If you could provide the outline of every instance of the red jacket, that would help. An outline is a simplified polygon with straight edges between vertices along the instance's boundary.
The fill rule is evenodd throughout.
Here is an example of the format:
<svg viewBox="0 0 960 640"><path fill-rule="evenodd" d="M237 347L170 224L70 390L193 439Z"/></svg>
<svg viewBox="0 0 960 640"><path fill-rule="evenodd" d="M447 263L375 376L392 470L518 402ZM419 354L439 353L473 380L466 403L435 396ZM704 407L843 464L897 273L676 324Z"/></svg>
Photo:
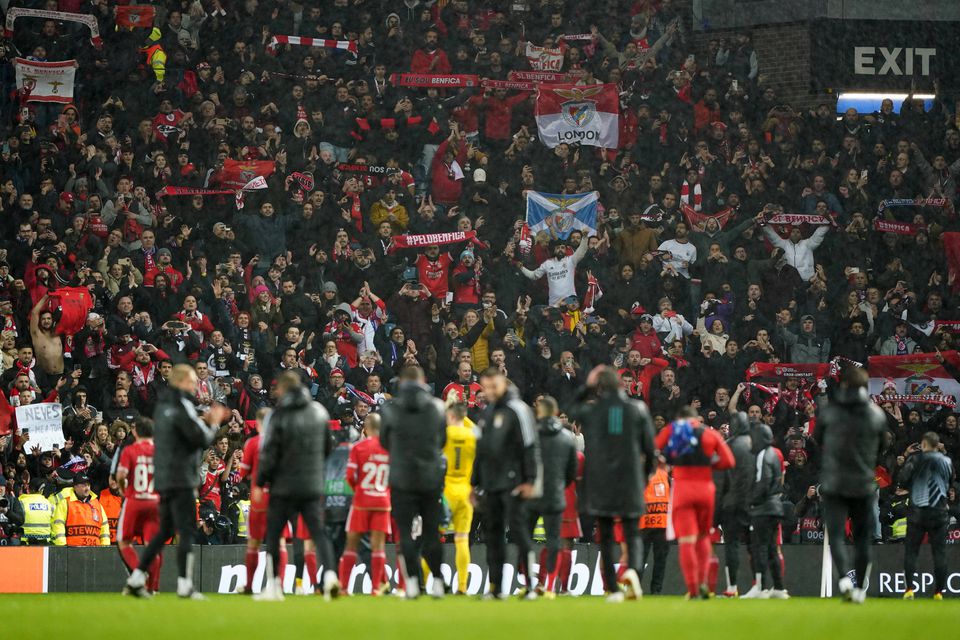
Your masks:
<svg viewBox="0 0 960 640"><path fill-rule="evenodd" d="M456 179L449 166L445 164L444 157L449 145L449 140L445 140L439 146L433 158L431 167L432 195L433 201L438 204L452 205L457 203L461 195L463 187L463 179ZM456 160L462 168L466 161L466 143L461 141L456 152Z"/></svg>
<svg viewBox="0 0 960 640"><path fill-rule="evenodd" d="M651 333L644 335L638 327L631 336L631 348L640 352L643 358L657 358L662 356L662 344L656 332L651 329Z"/></svg>
<svg viewBox="0 0 960 640"><path fill-rule="evenodd" d="M699 133L709 126L712 122L721 121L721 116L719 106L712 109L706 105L702 99L695 104L693 109L694 113L694 132Z"/></svg>
<svg viewBox="0 0 960 640"><path fill-rule="evenodd" d="M511 116L513 107L527 99L530 92L522 92L501 100L492 96L488 97L476 96L470 99L468 103L476 104L484 110L485 116L484 134L486 138L494 140L509 140L512 134L511 127Z"/></svg>
<svg viewBox="0 0 960 640"><path fill-rule="evenodd" d="M414 52L411 62L411 72L423 74L451 74L452 67L445 52L438 48L433 53L429 53L422 49L419 49ZM439 60L432 69L431 64L435 58Z"/></svg>

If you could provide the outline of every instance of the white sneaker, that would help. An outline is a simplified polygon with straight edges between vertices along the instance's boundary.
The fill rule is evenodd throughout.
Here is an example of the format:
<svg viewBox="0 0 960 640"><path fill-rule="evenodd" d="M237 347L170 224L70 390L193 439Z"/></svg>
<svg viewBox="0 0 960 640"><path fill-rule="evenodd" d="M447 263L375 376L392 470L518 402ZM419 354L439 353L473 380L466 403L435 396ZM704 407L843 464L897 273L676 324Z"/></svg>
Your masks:
<svg viewBox="0 0 960 640"><path fill-rule="evenodd" d="M133 590L144 588L147 574L138 568L133 570L125 584Z"/></svg>
<svg viewBox="0 0 960 640"><path fill-rule="evenodd" d="M854 588L852 580L848 576L844 576L838 580L838 590L841 596L842 600L848 602L852 601L852 597Z"/></svg>
<svg viewBox="0 0 960 640"><path fill-rule="evenodd" d="M763 599L763 591L759 584L755 583L747 592L740 596L741 599Z"/></svg>
<svg viewBox="0 0 960 640"><path fill-rule="evenodd" d="M623 574L621 580L621 584L624 584L626 588L625 598L628 600L635 600L641 598L643 594L639 577L635 569L629 568Z"/></svg>
<svg viewBox="0 0 960 640"><path fill-rule="evenodd" d="M431 587L430 592L431 597L435 599L442 599L445 595L445 586L443 580L434 577Z"/></svg>
<svg viewBox="0 0 960 640"><path fill-rule="evenodd" d="M866 589L854 588L852 594L851 601L855 604L863 604L867 596Z"/></svg>
<svg viewBox="0 0 960 640"><path fill-rule="evenodd" d="M784 600L790 599L790 595L786 589L770 589L769 592L769 599L773 599Z"/></svg>
<svg viewBox="0 0 960 640"><path fill-rule="evenodd" d="M536 601L539 596L535 590L529 590L522 596L521 600L526 601Z"/></svg>
<svg viewBox="0 0 960 640"><path fill-rule="evenodd" d="M625 602L625 594L621 591L617 591L608 594L605 599L605 603L610 603L617 604Z"/></svg>
<svg viewBox="0 0 960 640"><path fill-rule="evenodd" d="M253 600L265 602L276 601L282 601L285 599L279 577L268 581L260 593L253 596Z"/></svg>
<svg viewBox="0 0 960 640"><path fill-rule="evenodd" d="M323 575L323 598L327 601L337 598L340 594L341 588L337 573L331 570L326 570Z"/></svg>

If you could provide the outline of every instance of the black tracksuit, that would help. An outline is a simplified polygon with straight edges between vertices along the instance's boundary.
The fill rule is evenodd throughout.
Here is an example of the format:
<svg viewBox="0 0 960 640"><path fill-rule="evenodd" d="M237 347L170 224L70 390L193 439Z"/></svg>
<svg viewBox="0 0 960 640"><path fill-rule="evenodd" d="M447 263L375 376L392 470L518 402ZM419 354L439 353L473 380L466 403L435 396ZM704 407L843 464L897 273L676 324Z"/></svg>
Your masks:
<svg viewBox="0 0 960 640"><path fill-rule="evenodd" d="M511 387L503 397L487 406L479 419L480 434L473 474L473 484L482 494L482 520L489 564L491 593L500 595L502 587L502 569L506 554L506 532L509 526L512 540L518 547L518 564L522 564L526 571L526 584L530 585L530 571L533 556L526 501L513 493L520 484L533 484L537 494L542 492L542 470L539 446L534 418L529 407L521 401L515 388Z"/></svg>
<svg viewBox="0 0 960 640"><path fill-rule="evenodd" d="M718 487L719 517L724 540L725 563L728 587L736 587L738 580L739 554L740 544L751 526L748 510L755 458L751 451L750 425L746 413L739 411L731 415L730 420L731 436L727 443L733 453L736 462L734 468L723 471Z"/></svg>
<svg viewBox="0 0 960 640"><path fill-rule="evenodd" d="M755 471L750 493L750 536L751 558L754 574L760 576L759 588L764 588L762 583L769 569L772 578L773 588L779 590L784 588L782 570L777 551L777 529L783 514L782 493L782 469L780 459L772 446L773 436L771 429L766 424L758 423L751 428L752 450L755 457L755 462L752 467Z"/></svg>

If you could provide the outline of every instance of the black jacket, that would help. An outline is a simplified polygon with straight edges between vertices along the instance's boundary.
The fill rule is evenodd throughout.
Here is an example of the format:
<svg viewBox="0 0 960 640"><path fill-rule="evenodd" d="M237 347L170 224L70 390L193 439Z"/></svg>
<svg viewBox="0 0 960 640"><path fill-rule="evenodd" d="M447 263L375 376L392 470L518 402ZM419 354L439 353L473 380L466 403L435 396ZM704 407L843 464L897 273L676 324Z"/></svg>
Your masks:
<svg viewBox="0 0 960 640"><path fill-rule="evenodd" d="M543 471L534 417L529 407L521 400L515 388L511 386L503 397L487 406L478 420L480 431L473 474L473 485L488 493L512 490L520 484L529 483L535 486L535 498L542 490Z"/></svg>
<svg viewBox="0 0 960 640"><path fill-rule="evenodd" d="M182 391L171 387L162 394L156 408L154 433L155 447L154 463L155 467L154 480L157 492L162 493L166 491L182 489L196 489L201 481L201 453L213 440L218 428L204 423L198 416L191 396Z"/></svg>
<svg viewBox="0 0 960 640"><path fill-rule="evenodd" d="M585 446L585 460L582 486L585 512L597 516L639 517L645 513L644 494L648 478L656 469L657 461L655 454L652 419L645 403L630 399L621 390L613 394L600 396L591 402L578 402L573 419L581 425ZM587 394L581 391L581 400Z"/></svg>
<svg viewBox="0 0 960 640"><path fill-rule="evenodd" d="M432 396L428 389L417 384L407 383L401 386L396 396L384 404L381 414L382 420L380 440L382 445L390 454L390 486L394 489L413 492L442 492L446 461L441 453L446 442L446 423L444 406L439 400Z"/></svg>
<svg viewBox="0 0 960 640"><path fill-rule="evenodd" d="M261 486L269 486L271 495L285 497L305 499L315 499L323 496L325 483L324 462L333 444L327 428L329 415L324 407L311 399L307 388L299 387L283 396L265 422L263 429L257 484Z"/></svg>
<svg viewBox="0 0 960 640"><path fill-rule="evenodd" d="M837 388L831 399L821 403L818 410L815 437L822 450L821 485L820 490L822 495L855 498L866 498L875 492L875 468L882 445L883 434L886 429L886 420L881 409L870 402L865 388L853 390Z"/></svg>
<svg viewBox="0 0 960 640"><path fill-rule="evenodd" d="M539 442L543 467L543 495L531 504L531 510L541 513L560 513L566 508L565 487L576 479L577 467L576 446L572 435L557 418L552 417L538 421Z"/></svg>
<svg viewBox="0 0 960 640"><path fill-rule="evenodd" d="M758 423L751 427L752 452L754 456L753 475L750 493L750 516L783 516L783 504L781 498L783 491L781 462L772 445L773 439L772 431L766 424Z"/></svg>
<svg viewBox="0 0 960 640"><path fill-rule="evenodd" d="M745 413L739 411L730 416L730 426L731 436L727 443L733 453L736 462L734 468L723 471L719 486L719 501L721 510L730 512L747 513L750 502L750 491L753 481L755 457L751 452L751 439L750 430L751 426Z"/></svg>

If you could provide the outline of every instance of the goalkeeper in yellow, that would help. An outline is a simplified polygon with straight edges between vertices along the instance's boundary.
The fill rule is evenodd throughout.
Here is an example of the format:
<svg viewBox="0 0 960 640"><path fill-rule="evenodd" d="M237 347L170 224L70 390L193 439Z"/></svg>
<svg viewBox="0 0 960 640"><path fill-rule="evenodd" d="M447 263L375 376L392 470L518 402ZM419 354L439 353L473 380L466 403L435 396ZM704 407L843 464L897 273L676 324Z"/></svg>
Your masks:
<svg viewBox="0 0 960 640"><path fill-rule="evenodd" d="M470 557L469 541L474 509L471 500L471 479L476 452L476 426L467 416L467 406L453 393L448 396L447 415L447 437L444 453L446 460L446 470L444 496L451 511L455 545L455 557L458 579L458 593L466 594L468 584Z"/></svg>

